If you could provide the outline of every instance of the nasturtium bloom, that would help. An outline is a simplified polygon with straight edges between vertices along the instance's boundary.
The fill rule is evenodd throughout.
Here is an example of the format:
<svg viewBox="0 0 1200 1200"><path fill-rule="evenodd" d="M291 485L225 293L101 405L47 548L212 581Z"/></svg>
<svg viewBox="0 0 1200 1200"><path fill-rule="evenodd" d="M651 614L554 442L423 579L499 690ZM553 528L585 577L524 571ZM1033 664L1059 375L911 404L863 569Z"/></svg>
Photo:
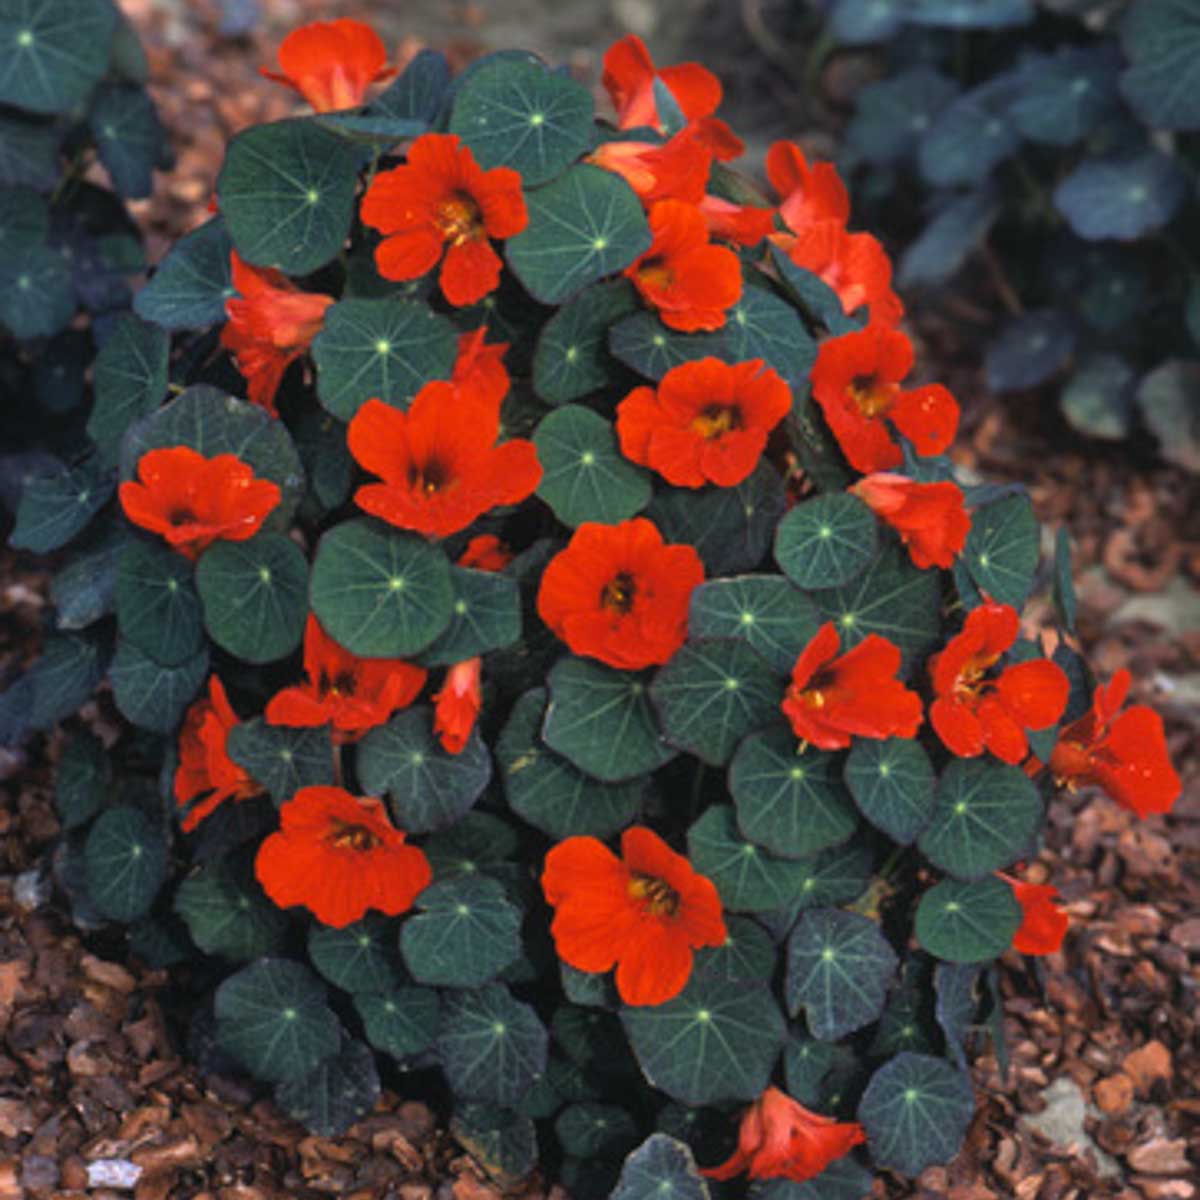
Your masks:
<svg viewBox="0 0 1200 1200"><path fill-rule="evenodd" d="M452 665L447 672L442 687L433 697L435 708L434 731L447 753L458 755L465 748L482 706L481 672L482 662L480 657L476 656Z"/></svg>
<svg viewBox="0 0 1200 1200"><path fill-rule="evenodd" d="M774 227L775 209L737 204L712 195L705 195L698 204L704 217L711 237L719 240L730 241L745 247L753 247L767 237Z"/></svg>
<svg viewBox="0 0 1200 1200"><path fill-rule="evenodd" d="M549 850L541 882L547 902L556 910L550 930L560 959L579 970L596 973L616 968L616 987L622 1001L629 1005L659 1005L681 993L692 971L694 948L721 946L727 938L720 899L713 882L694 870L687 858L675 852L653 831L637 825L622 833L620 859L596 837L572 836Z"/></svg>
<svg viewBox="0 0 1200 1200"><path fill-rule="evenodd" d="M1121 712L1131 684L1130 671L1121 668L1106 685L1097 686L1091 710L1062 730L1049 764L1053 776L1070 786L1093 785L1100 787L1122 807L1142 817L1169 812L1182 791L1182 783L1170 760L1161 716L1146 705L1135 705Z"/></svg>
<svg viewBox="0 0 1200 1200"><path fill-rule="evenodd" d="M479 329L459 335L456 360L452 370L451 382L475 401L494 406L498 410L509 389L511 380L504 361L509 344L501 342L486 343L487 327L482 325Z"/></svg>
<svg viewBox="0 0 1200 1200"><path fill-rule="evenodd" d="M442 292L449 304L461 307L477 303L498 286L502 262L489 239L514 237L529 223L519 173L505 166L484 171L457 135L430 133L417 138L408 149L405 165L377 173L362 200L361 221L386 235L375 250L377 269L384 278L399 281L419 278L442 261L439 279Z"/></svg>
<svg viewBox="0 0 1200 1200"><path fill-rule="evenodd" d="M913 563L920 568L938 567L949 569L963 548L970 529L970 517L965 507L961 487L950 481L921 483L897 474L882 472L866 476L849 489L867 504L877 516L896 531L907 548Z"/></svg>
<svg viewBox="0 0 1200 1200"><path fill-rule="evenodd" d="M214 674L209 679L208 695L195 701L188 709L180 732L178 745L179 761L174 775L173 790L178 807L188 809L181 821L182 830L189 832L227 800L239 801L261 794L263 789L246 771L229 757L226 746L229 733L239 722L220 679Z"/></svg>
<svg viewBox="0 0 1200 1200"><path fill-rule="evenodd" d="M387 51L381 39L369 26L352 19L343 18L328 22L312 22L293 31L285 38L278 51L279 73L260 67L261 74L296 91L319 113L348 109L361 105L369 85L388 79L397 72L387 65Z"/></svg>
<svg viewBox="0 0 1200 1200"><path fill-rule="evenodd" d="M281 490L275 482L256 477L251 467L231 453L207 458L185 445L148 450L137 462L137 479L120 484L119 499L127 518L134 524L161 535L174 549L193 559L216 540L244 541L254 536L281 499Z"/></svg>
<svg viewBox="0 0 1200 1200"><path fill-rule="evenodd" d="M958 426L959 408L951 393L941 384L926 385L903 391L899 383L912 369L914 357L911 342L901 331L873 322L865 328L822 341L812 372L813 396L847 460L856 471L868 473L892 470L903 463L903 453L888 428L887 421L909 440L919 456L942 454L952 442Z"/></svg>
<svg viewBox="0 0 1200 1200"><path fill-rule="evenodd" d="M1019 616L1012 606L988 602L970 610L962 631L928 662L935 698L930 708L930 722L947 748L958 757L976 757L986 749L1010 765L1020 763L1028 753L1027 729L1038 730L1049 727L1061 718L1067 702L1070 684L1060 666L1044 658L1009 665L994 679L987 674L1018 638Z"/></svg>
<svg viewBox="0 0 1200 1200"><path fill-rule="evenodd" d="M1053 885L1028 883L998 871L997 876L1010 885L1022 911L1022 921L1013 938L1012 945L1019 953L1030 955L1043 955L1058 952L1069 926L1068 916L1055 902L1060 898L1057 889Z"/></svg>
<svg viewBox="0 0 1200 1200"><path fill-rule="evenodd" d="M272 268L259 268L246 263L235 251L231 251L231 282L239 295L229 298L224 305L228 320L221 333L221 345L233 355L238 369L247 381L247 398L277 417L275 397L287 367L306 352L322 326L326 310L334 302L332 297L301 291L282 273Z"/></svg>
<svg viewBox="0 0 1200 1200"><path fill-rule="evenodd" d="M690 126L677 133L664 143L637 141L613 141L602 143L589 157L589 161L622 177L648 208L660 200L672 199L692 204L700 204L704 197L712 162L712 153Z"/></svg>
<svg viewBox="0 0 1200 1200"><path fill-rule="evenodd" d="M765 163L768 180L780 198L779 213L788 229L800 231L817 222L831 220L843 225L849 220L850 212L849 194L834 165L827 162L809 163L801 148L789 141L777 141L769 148Z"/></svg>
<svg viewBox="0 0 1200 1200"><path fill-rule="evenodd" d="M458 560L458 566L479 570L497 572L504 569L513 559L512 551L495 535L486 534L472 537Z"/></svg>
<svg viewBox="0 0 1200 1200"><path fill-rule="evenodd" d="M360 465L383 480L359 487L354 498L359 507L393 525L437 537L445 537L462 530L492 508L521 502L537 488L542 473L533 442L516 438L499 445L499 404L450 382L434 381L421 388L406 413L374 398L366 402L350 421L347 438L350 452Z"/></svg>
<svg viewBox="0 0 1200 1200"><path fill-rule="evenodd" d="M731 1158L719 1166L701 1170L703 1175L719 1180L728 1180L745 1171L751 1180L780 1178L800 1182L816 1178L832 1163L866 1140L862 1126L856 1123L838 1123L833 1118L810 1111L773 1085L744 1114L740 1125L737 1149Z"/></svg>
<svg viewBox="0 0 1200 1200"><path fill-rule="evenodd" d="M325 632L314 614L309 614L305 628L303 656L306 682L281 689L268 703L264 714L268 723L287 726L314 727L331 724L335 740L346 742L355 740L368 730L387 721L394 712L411 704L425 684L427 671L401 659L360 658L347 651Z"/></svg>
<svg viewBox="0 0 1200 1200"><path fill-rule="evenodd" d="M568 545L545 566L536 604L541 619L575 654L594 658L620 669L634 670L666 662L685 641L690 596L704 578L703 563L692 545L665 545L661 534L649 519L637 517L613 526L586 521L577 528Z"/></svg>
<svg viewBox="0 0 1200 1200"><path fill-rule="evenodd" d="M705 216L697 206L674 200L663 200L653 205L648 216L653 244L625 270L625 274L631 279L645 303L656 309L663 324L683 332L718 329L726 323L726 310L740 300L743 280L739 259L731 249L711 244Z"/></svg>
<svg viewBox="0 0 1200 1200"><path fill-rule="evenodd" d="M799 740L827 751L849 747L853 737L883 738L915 736L922 719L921 699L896 677L902 662L901 650L880 635L872 634L844 654L839 654L840 640L834 622L825 622L799 654L792 672L792 678L781 707Z"/></svg>
<svg viewBox="0 0 1200 1200"><path fill-rule="evenodd" d="M779 375L758 359L731 365L712 356L678 365L667 372L656 388L645 386L634 389L618 406L616 427L623 455L632 461L655 470L674 486L697 488L709 483L724 487L736 486L753 472L766 446L769 433L791 409L791 390Z"/></svg>
<svg viewBox="0 0 1200 1200"><path fill-rule="evenodd" d="M281 828L263 841L256 858L255 873L267 896L281 908L305 906L320 922L340 929L364 917L372 909L393 917L407 911L432 878L431 866L421 849L406 844L404 832L393 827L379 799L357 797L339 787L319 785L300 789L280 810Z"/></svg>

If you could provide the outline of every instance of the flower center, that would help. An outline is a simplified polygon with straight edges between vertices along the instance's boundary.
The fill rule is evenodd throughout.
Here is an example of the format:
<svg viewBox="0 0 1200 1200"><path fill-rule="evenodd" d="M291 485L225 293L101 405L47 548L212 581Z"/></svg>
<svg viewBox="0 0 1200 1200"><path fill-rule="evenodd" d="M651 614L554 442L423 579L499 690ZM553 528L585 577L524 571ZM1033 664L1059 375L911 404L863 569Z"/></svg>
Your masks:
<svg viewBox="0 0 1200 1200"><path fill-rule="evenodd" d="M188 508L180 507L171 510L166 517L169 524L176 527L195 522L196 520L195 514Z"/></svg>
<svg viewBox="0 0 1200 1200"><path fill-rule="evenodd" d="M606 583L601 592L600 601L602 607L624 615L632 609L637 585L630 574L622 572Z"/></svg>
<svg viewBox="0 0 1200 1200"><path fill-rule="evenodd" d="M954 688L954 696L963 703L972 704L977 702L989 682L984 677L985 673L996 661L996 657L982 656L970 659L964 664L955 681Z"/></svg>
<svg viewBox="0 0 1200 1200"><path fill-rule="evenodd" d="M740 429L742 424L740 410L735 406L712 404L703 409L691 422L691 428L707 440L713 440L733 430Z"/></svg>
<svg viewBox="0 0 1200 1200"><path fill-rule="evenodd" d="M367 827L334 819L331 823L331 829L325 840L332 846L357 852L370 852L382 844L382 839Z"/></svg>
<svg viewBox="0 0 1200 1200"><path fill-rule="evenodd" d="M413 490L418 491L429 497L444 489L451 481L449 472L443 464L434 458L420 466L413 464L409 470L409 485Z"/></svg>
<svg viewBox="0 0 1200 1200"><path fill-rule="evenodd" d="M435 221L445 240L456 246L485 235L481 211L473 198L465 193L459 191L438 205Z"/></svg>
<svg viewBox="0 0 1200 1200"><path fill-rule="evenodd" d="M847 390L851 398L862 414L869 418L875 418L887 412L891 407L899 389L897 384L884 382L874 375L853 377Z"/></svg>
<svg viewBox="0 0 1200 1200"><path fill-rule="evenodd" d="M674 283L674 273L661 259L653 258L645 261L636 271L638 279L641 283L652 290L659 291L666 290Z"/></svg>
<svg viewBox="0 0 1200 1200"><path fill-rule="evenodd" d="M353 696L356 689L356 680L353 674L347 670L331 678L322 671L320 679L320 692L325 695L338 696Z"/></svg>
<svg viewBox="0 0 1200 1200"><path fill-rule="evenodd" d="M661 878L635 872L631 876L628 888L631 897L643 903L645 911L652 916L674 916L678 909L680 900L679 893Z"/></svg>

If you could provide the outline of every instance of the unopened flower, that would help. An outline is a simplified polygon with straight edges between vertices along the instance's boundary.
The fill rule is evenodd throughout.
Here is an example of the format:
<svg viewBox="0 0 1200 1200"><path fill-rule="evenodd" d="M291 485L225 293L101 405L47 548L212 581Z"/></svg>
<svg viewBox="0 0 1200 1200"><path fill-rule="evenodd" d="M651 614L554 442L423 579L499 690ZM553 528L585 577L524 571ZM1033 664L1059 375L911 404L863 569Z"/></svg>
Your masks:
<svg viewBox="0 0 1200 1200"><path fill-rule="evenodd" d="M849 489L869 506L876 515L894 529L907 548L914 564L920 568L939 567L949 569L964 546L972 522L965 507L961 488L950 480L924 484L893 473L875 473L865 477Z"/></svg>
<svg viewBox="0 0 1200 1200"><path fill-rule="evenodd" d="M476 656L450 666L442 687L433 697L435 708L434 731L447 753L458 755L465 748L482 706L481 672L482 660Z"/></svg>
<svg viewBox="0 0 1200 1200"><path fill-rule="evenodd" d="M182 830L189 832L227 800L239 801L261 794L264 789L229 756L226 748L228 735L239 723L220 679L213 674L209 680L208 695L195 701L186 712L179 739L179 762L174 775L173 790L177 804L182 808L190 806L181 821Z"/></svg>
<svg viewBox="0 0 1200 1200"><path fill-rule="evenodd" d="M261 74L298 92L319 113L335 111L361 106L369 85L389 79L397 71L387 65L387 52L382 41L370 27L356 20L343 18L328 22L312 22L293 31L285 38L278 51L279 73L260 67Z"/></svg>

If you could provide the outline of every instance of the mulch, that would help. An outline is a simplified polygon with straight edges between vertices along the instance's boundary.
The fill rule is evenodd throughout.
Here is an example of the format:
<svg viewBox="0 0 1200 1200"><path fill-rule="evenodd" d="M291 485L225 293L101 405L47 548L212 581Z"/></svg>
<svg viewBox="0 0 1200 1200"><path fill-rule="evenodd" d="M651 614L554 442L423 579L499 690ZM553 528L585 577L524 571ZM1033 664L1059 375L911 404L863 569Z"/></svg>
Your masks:
<svg viewBox="0 0 1200 1200"><path fill-rule="evenodd" d="M928 1169L915 1183L879 1179L875 1197L929 1200L1193 1200L1200 1188L1200 785L1200 599L1200 513L1195 482L1180 471L1078 442L1030 396L1025 404L968 403L965 436L955 452L964 468L1028 482L1041 520L1067 525L1075 546L1082 644L1102 676L1126 665L1135 675L1135 696L1162 710L1186 791L1171 815L1139 822L1094 792L1063 795L1050 813L1045 847L1027 875L1056 883L1073 921L1063 952L1037 961L1006 955L1002 983L1012 1072L1005 1079L991 1053L973 1067L979 1102L963 1153L952 1167ZM343 1195L354 1200L494 1200L501 1195L420 1099L386 1091L373 1113L339 1139L314 1138L241 1080L200 1073L170 1034L167 979L74 927L50 887L47 862L59 833L49 790L54 740L44 757L0 756L0 1200L34 1197L164 1200L170 1196L247 1200ZM154 262L178 235L202 222L225 143L236 129L292 112L289 95L256 76L283 29L343 7L310 0L272 0L267 27L239 40L216 36L216 3L121 0L148 42L155 95L178 152L177 168L138 210ZM48 577L30 561L7 554L0 557L0 674L36 649ZM464 61L478 52L480 8L464 3L458 33L445 46ZM982 395L976 372L938 343L939 364L960 396ZM526 1200L566 1195L534 1178L520 1195ZM1050 1137L1037 1127L1048 1115L1062 1122ZM1026 616L1037 627L1050 613L1033 605Z"/></svg>

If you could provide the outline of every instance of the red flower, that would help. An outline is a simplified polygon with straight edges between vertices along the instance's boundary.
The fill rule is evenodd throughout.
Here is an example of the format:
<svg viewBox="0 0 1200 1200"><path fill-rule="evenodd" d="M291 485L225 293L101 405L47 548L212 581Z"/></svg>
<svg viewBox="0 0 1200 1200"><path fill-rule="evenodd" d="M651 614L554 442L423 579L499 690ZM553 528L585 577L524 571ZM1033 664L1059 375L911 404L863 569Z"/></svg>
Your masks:
<svg viewBox="0 0 1200 1200"><path fill-rule="evenodd" d="M180 734L179 761L174 778L174 793L178 806L182 808L203 797L181 820L182 830L189 832L226 800L240 801L260 794L264 790L226 752L227 735L239 722L230 704L220 679L214 674L210 677L208 696L197 700L188 709Z"/></svg>
<svg viewBox="0 0 1200 1200"><path fill-rule="evenodd" d="M238 369L247 380L247 398L277 417L275 397L287 367L306 352L322 325L326 309L335 302L329 296L302 292L277 269L251 267L234 250L231 254L232 284L241 295L227 299L225 307L228 320L221 333L221 345L233 354Z"/></svg>
<svg viewBox="0 0 1200 1200"><path fill-rule="evenodd" d="M738 205L715 196L705 195L699 205L711 237L736 243L746 247L757 246L774 228L774 210L770 208Z"/></svg>
<svg viewBox="0 0 1200 1200"><path fill-rule="evenodd" d="M740 1128L737 1151L727 1162L717 1167L701 1170L703 1175L720 1180L727 1180L745 1171L751 1179L781 1178L802 1182L818 1177L833 1161L844 1157L855 1146L865 1142L865 1133L858 1123L836 1123L833 1118L812 1112L772 1085L744 1114Z"/></svg>
<svg viewBox="0 0 1200 1200"><path fill-rule="evenodd" d="M467 393L450 382L434 381L421 388L406 413L373 398L360 407L348 426L348 446L358 463L384 481L359 487L354 500L364 510L396 526L442 538L463 529L493 507L518 503L534 491L542 476L533 442L516 438L496 446L499 429L499 405Z"/></svg>
<svg viewBox="0 0 1200 1200"><path fill-rule="evenodd" d="M727 309L739 300L742 290L741 267L736 254L727 248L710 244L705 216L696 206L673 200L657 202L649 212L649 224L653 239L651 247L624 271L646 302L657 309L664 324L681 331L713 330L725 324Z"/></svg>
<svg viewBox="0 0 1200 1200"><path fill-rule="evenodd" d="M1057 889L1051 885L1042 885L1025 882L997 871L997 876L1010 885L1022 910L1022 922L1013 938L1012 947L1020 953L1030 955L1042 955L1058 952L1069 925L1068 915L1054 903L1060 897Z"/></svg>
<svg viewBox="0 0 1200 1200"><path fill-rule="evenodd" d="M421 850L405 843L405 834L391 824L380 800L356 797L336 786L310 786L300 790L280 809L281 827L262 842L255 863L255 873L266 894L281 908L303 905L326 925L342 928L362 918L370 908L393 917L406 911L432 878L431 866Z"/></svg>
<svg viewBox="0 0 1200 1200"><path fill-rule="evenodd" d="M775 234L773 239L796 265L817 275L838 295L845 313L849 315L863 305L867 305L871 321L887 325L895 325L903 315L903 306L891 287L892 270L890 260L877 239L866 233L850 233L840 220L822 220L793 230L791 234Z"/></svg>
<svg viewBox="0 0 1200 1200"><path fill-rule="evenodd" d="M478 570L498 572L504 569L513 559L513 554L501 540L494 535L478 535L470 540L458 560L457 565Z"/></svg>
<svg viewBox="0 0 1200 1200"><path fill-rule="evenodd" d="M913 367L913 347L901 331L874 323L864 329L822 341L812 372L813 396L851 466L864 473L890 470L902 464L903 457L885 422L885 417L912 443L917 453L924 456L939 454L950 445L957 430L959 408L948 389L936 383L904 392L899 383Z"/></svg>
<svg viewBox="0 0 1200 1200"><path fill-rule="evenodd" d="M818 222L831 220L843 225L849 220L850 212L849 194L833 163L821 162L810 166L802 150L796 144L786 141L777 141L769 148L766 158L766 169L769 182L780 198L780 214L788 228L798 232Z"/></svg>
<svg viewBox="0 0 1200 1200"><path fill-rule="evenodd" d="M1182 781L1170 762L1162 718L1148 706L1136 705L1120 713L1131 683L1130 671L1122 669L1107 684L1095 688L1093 708L1083 717L1064 728L1049 762L1053 776L1070 785L1094 785L1103 789L1119 805L1143 818L1151 814L1169 812L1182 791Z"/></svg>
<svg viewBox="0 0 1200 1200"><path fill-rule="evenodd" d="M602 143L589 157L589 161L624 178L647 208L660 200L671 199L699 205L704 197L713 156L711 151L692 127L687 127L662 144L640 141L615 141Z"/></svg>
<svg viewBox="0 0 1200 1200"><path fill-rule="evenodd" d="M396 70L387 66L387 53L383 43L371 28L359 21L343 18L328 22L313 22L295 30L285 38L278 51L280 74L260 67L263 76L295 89L319 113L356 107L362 104L367 88L394 75Z"/></svg>
<svg viewBox="0 0 1200 1200"><path fill-rule="evenodd" d="M425 683L428 672L401 659L358 658L326 634L314 614L308 614L304 640L304 670L307 682L280 690L269 702L264 715L270 724L309 727L331 724L337 741L354 741L368 730L387 721L394 712L411 704Z"/></svg>
<svg viewBox="0 0 1200 1200"><path fill-rule="evenodd" d="M957 554L961 552L970 529L970 517L964 505L962 490L953 482L919 483L898 474L877 473L865 477L849 489L867 504L875 514L896 530L908 550L913 563L920 568L936 567L951 568Z"/></svg>
<svg viewBox="0 0 1200 1200"><path fill-rule="evenodd" d="M829 751L849 747L853 736L879 738L914 737L922 719L921 699L895 678L901 666L901 651L886 638L873 634L839 657L840 640L833 622L825 622L801 652L792 671L792 681L781 706L799 740Z"/></svg>
<svg viewBox="0 0 1200 1200"><path fill-rule="evenodd" d="M711 356L676 366L666 373L656 389L646 386L635 389L617 407L617 429L623 454L631 461L654 469L673 485L696 488L710 482L726 488L740 483L754 470L767 443L768 434L791 409L791 390L778 374L758 360L731 365Z"/></svg>
<svg viewBox="0 0 1200 1200"><path fill-rule="evenodd" d="M452 665L448 671L440 691L434 695L435 711L434 730L447 753L457 755L464 749L482 706L481 675L481 658L477 656Z"/></svg>
<svg viewBox="0 0 1200 1200"><path fill-rule="evenodd" d="M121 483L118 496L126 516L132 523L161 535L172 547L193 559L216 540L244 541L254 536L282 496L278 484L255 476L251 467L230 453L208 459L186 446L152 449L141 456L137 466L138 480Z"/></svg>
<svg viewBox="0 0 1200 1200"><path fill-rule="evenodd" d="M456 134L424 134L409 146L406 164L377 174L363 198L360 215L364 223L387 235L376 249L376 263L382 277L393 280L416 279L432 269L445 254L439 278L443 295L453 306L473 305L498 286L502 262L488 239L511 237L525 229L528 219L519 173L505 166L483 171Z"/></svg>
<svg viewBox="0 0 1200 1200"><path fill-rule="evenodd" d="M572 836L549 850L541 882L547 902L556 910L551 930L560 959L579 970L602 973L616 966L616 987L623 1002L629 1005L658 1005L681 993L691 973L694 948L723 945L727 937L719 896L713 882L694 871L687 858L672 851L659 836L645 827L632 827L622 834L620 859L595 837Z"/></svg>
<svg viewBox="0 0 1200 1200"><path fill-rule="evenodd" d="M637 669L666 662L685 641L691 591L704 580L704 567L696 550L690 545L665 545L658 529L648 519L637 517L614 526L588 522L579 525L566 548L558 553L544 569L537 600L538 612L544 622L575 654L592 657L619 669Z"/></svg>
<svg viewBox="0 0 1200 1200"><path fill-rule="evenodd" d="M609 47L604 56L602 81L617 111L618 127L624 129L640 127L661 128L654 92L654 82L657 77L665 84L688 121L711 116L722 102L722 88L717 76L698 63L688 63L657 69L643 41L637 35L629 34Z"/></svg>
<svg viewBox="0 0 1200 1200"><path fill-rule="evenodd" d="M450 381L464 393L498 410L509 389L510 378L504 363L504 357L509 347L508 343L485 343L488 328L484 326L476 330L459 335L457 356Z"/></svg>
<svg viewBox="0 0 1200 1200"><path fill-rule="evenodd" d="M969 612L962 631L949 642L944 650L930 659L929 668L936 697L930 708L931 722L946 747L958 757L976 757L987 749L1006 763L1017 764L1029 753L1025 729L1039 730L1051 726L1063 715L1070 686L1065 673L1054 663L1044 658L1007 666L997 678L986 678L986 673L1015 642L1019 631L1018 613L1012 606L988 602Z"/></svg>

